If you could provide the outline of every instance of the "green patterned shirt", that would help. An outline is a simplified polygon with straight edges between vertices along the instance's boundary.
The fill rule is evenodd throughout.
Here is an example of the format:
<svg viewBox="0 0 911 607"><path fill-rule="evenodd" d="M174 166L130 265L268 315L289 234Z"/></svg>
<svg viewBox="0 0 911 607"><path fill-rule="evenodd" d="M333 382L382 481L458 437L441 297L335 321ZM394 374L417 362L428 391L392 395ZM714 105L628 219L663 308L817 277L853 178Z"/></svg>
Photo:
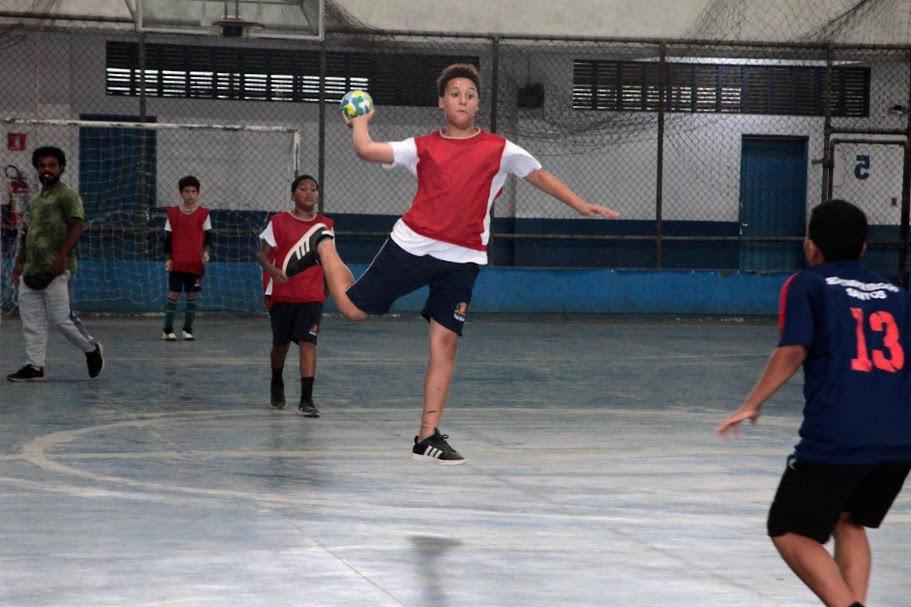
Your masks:
<svg viewBox="0 0 911 607"><path fill-rule="evenodd" d="M77 191L59 182L48 190L43 190L31 201L28 214L28 230L26 238L26 261L23 270L24 275L48 272L55 258L66 242L69 229L69 219L74 218L84 219L83 201ZM76 247L68 255L66 269L73 274L77 269Z"/></svg>

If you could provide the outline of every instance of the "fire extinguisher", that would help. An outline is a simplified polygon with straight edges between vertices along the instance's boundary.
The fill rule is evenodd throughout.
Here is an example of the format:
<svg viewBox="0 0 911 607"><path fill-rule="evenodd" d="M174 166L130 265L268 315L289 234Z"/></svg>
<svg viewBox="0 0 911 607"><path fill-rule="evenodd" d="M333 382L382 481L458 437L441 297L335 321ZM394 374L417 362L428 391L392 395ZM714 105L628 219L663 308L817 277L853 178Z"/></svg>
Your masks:
<svg viewBox="0 0 911 607"><path fill-rule="evenodd" d="M14 165L7 165L5 168L5 174L8 181L8 199L9 211L6 217L7 224L11 227L19 227L28 204L30 192L28 183L24 174L19 168Z"/></svg>

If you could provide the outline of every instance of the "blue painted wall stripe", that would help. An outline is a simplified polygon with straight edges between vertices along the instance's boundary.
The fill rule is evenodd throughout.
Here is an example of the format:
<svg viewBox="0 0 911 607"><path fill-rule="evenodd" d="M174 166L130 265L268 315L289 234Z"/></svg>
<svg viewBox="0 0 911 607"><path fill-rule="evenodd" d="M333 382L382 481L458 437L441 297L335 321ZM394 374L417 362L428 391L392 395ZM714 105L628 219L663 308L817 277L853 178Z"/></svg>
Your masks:
<svg viewBox="0 0 911 607"><path fill-rule="evenodd" d="M767 273L731 271L570 269L487 267L480 272L470 311L489 313L657 314L771 315L776 313L779 288L790 273ZM157 312L162 309L166 275L159 262L122 261L102 263L85 260L80 263L75 295L77 309L86 311ZM263 312L259 267L254 263L212 263L204 280L201 309ZM400 299L392 309L393 313L418 313L427 295L424 289ZM357 276L365 269L365 265L353 265L352 270ZM326 311L336 310L330 301Z"/></svg>

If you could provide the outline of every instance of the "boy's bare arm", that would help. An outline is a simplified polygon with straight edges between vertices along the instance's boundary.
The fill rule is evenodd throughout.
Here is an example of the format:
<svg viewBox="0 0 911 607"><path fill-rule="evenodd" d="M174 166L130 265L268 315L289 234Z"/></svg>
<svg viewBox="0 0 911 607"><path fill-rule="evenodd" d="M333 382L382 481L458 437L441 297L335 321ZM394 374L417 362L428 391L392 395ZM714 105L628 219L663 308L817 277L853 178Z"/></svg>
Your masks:
<svg viewBox="0 0 911 607"><path fill-rule="evenodd" d="M165 266L166 270L171 271L173 266L172 257L172 235L170 230L165 230L164 233L163 244L163 248L165 259Z"/></svg>
<svg viewBox="0 0 911 607"><path fill-rule="evenodd" d="M619 217L619 213L605 206L589 203L583 199L558 178L548 171L541 169L537 169L528 174L525 179L535 187L576 210L580 215L587 216L597 215L609 219L615 219Z"/></svg>
<svg viewBox="0 0 911 607"><path fill-rule="evenodd" d="M345 117L345 121L352 130L354 147L358 156L364 160L386 164L390 164L394 162L394 155L392 147L388 142L377 142L372 140L369 133L368 123L373 117L375 113L375 109L373 109L365 115L350 119Z"/></svg>
<svg viewBox="0 0 911 607"><path fill-rule="evenodd" d="M257 260L261 266L277 283L282 284L288 282L288 278L282 270L273 264L271 262L273 247L263 240L260 240L261 246L259 253L257 255Z"/></svg>
<svg viewBox="0 0 911 607"><path fill-rule="evenodd" d="M760 410L764 402L789 380L805 360L807 352L805 347L801 345L779 346L772 354L759 380L738 409L722 421L715 431L721 436L739 435L739 425L744 421L749 420L755 424L760 414Z"/></svg>

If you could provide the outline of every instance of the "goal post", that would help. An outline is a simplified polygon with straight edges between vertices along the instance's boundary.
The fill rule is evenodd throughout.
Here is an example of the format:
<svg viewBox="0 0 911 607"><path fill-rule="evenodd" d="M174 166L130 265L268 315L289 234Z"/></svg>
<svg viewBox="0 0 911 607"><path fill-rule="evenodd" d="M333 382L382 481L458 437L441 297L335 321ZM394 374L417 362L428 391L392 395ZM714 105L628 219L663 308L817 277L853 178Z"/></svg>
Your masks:
<svg viewBox="0 0 911 607"><path fill-rule="evenodd" d="M0 118L7 132L21 132L28 144L24 151L0 150L0 162L27 176L28 195L18 197L20 206L39 190L31 161L31 151L44 144L62 148L68 159L62 181L80 191L85 207L86 227L78 246L79 269L74 299L79 310L111 312L148 312L162 309L167 280L164 268L163 237L167 208L181 203L177 182L185 175L195 175L201 182L199 204L210 210L215 240L211 261L207 267L200 301L202 310L252 312L262 307L261 275L255 260L259 234L271 214L290 207L290 183L299 171L301 152L301 131L287 126L137 122L110 120ZM3 214L2 282L7 286L16 251L10 246L28 213L26 208L16 210L24 217L14 224ZM14 311L16 295L8 286L0 292L0 303L4 312Z"/></svg>

